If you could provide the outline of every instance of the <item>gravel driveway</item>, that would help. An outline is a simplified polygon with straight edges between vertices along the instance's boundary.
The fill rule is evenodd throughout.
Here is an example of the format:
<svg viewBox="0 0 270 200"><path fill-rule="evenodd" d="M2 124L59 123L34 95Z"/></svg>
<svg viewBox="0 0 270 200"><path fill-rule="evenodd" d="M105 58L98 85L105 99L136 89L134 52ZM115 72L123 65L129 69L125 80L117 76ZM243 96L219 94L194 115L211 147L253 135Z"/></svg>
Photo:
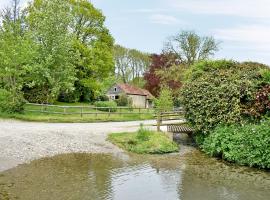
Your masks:
<svg viewBox="0 0 270 200"><path fill-rule="evenodd" d="M13 120L0 120L0 172L22 163L28 162L32 160L48 156L65 153L77 153L81 152L94 153L118 153L122 151L118 148L105 140L108 134L113 132L134 131L138 129L140 123L144 123L146 125L154 124L156 122L152 120L148 121L124 122L89 123L47 123L25 122Z"/></svg>

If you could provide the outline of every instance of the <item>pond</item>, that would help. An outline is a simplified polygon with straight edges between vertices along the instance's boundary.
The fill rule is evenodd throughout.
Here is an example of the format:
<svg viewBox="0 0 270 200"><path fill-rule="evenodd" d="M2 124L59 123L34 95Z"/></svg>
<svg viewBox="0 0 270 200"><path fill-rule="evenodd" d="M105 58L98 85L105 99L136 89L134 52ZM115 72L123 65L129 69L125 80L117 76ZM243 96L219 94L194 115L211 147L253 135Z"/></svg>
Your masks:
<svg viewBox="0 0 270 200"><path fill-rule="evenodd" d="M0 173L0 200L7 200L20 199L25 200L104 200L108 199L123 200L139 200L143 199L150 200L238 200L270 200L270 174L269 172L231 165L219 161L208 157L198 151L194 151L183 155L149 156L122 154L115 155L101 154L66 154L34 161L29 164L25 164L4 172Z"/></svg>

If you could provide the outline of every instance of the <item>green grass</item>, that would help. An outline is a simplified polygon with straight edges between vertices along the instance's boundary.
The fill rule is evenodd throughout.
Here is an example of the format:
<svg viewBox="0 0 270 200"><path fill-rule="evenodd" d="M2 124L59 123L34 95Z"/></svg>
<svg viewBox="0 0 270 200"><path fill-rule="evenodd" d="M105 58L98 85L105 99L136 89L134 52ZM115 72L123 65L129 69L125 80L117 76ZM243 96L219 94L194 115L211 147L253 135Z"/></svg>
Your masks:
<svg viewBox="0 0 270 200"><path fill-rule="evenodd" d="M96 115L83 115L83 117L80 116L80 114L68 115L54 114L40 113L24 112L26 113L18 114L12 114L0 113L0 118L11 119L9 118L22 120L27 121L46 122L59 123L57 122L68 123L77 123L98 122L110 122L127 121L144 120L153 119L153 116L150 114L136 114L114 115L108 116L108 114L101 114L103 113Z"/></svg>
<svg viewBox="0 0 270 200"><path fill-rule="evenodd" d="M134 133L114 133L109 135L108 140L114 144L127 151L140 154L163 154L168 153L177 152L179 149L178 145L169 139L164 133L151 131L143 129L144 132L143 134L140 133L141 129L140 130Z"/></svg>
<svg viewBox="0 0 270 200"><path fill-rule="evenodd" d="M0 113L0 118L10 118L22 120L26 121L47 122L58 123L56 122L69 123L76 123L99 122L106 122L123 121L127 121L144 120L153 119L152 111L147 112L145 108L140 111L147 114L138 114L138 110L135 110L123 108L117 108L117 112L122 112L126 114L113 113L109 114L98 110L92 105L88 103L68 103L56 102L55 105L59 106L76 106L70 108L58 107L53 107L49 106L45 108L39 105L25 105L25 112L18 114L14 114ZM73 113L77 114L66 114L44 113L39 112L43 109L48 112ZM87 108L83 108L83 112L91 113L93 114L85 114L84 113L82 117L80 113L82 108L75 107L78 106L87 106ZM36 111L37 112L32 112L28 110Z"/></svg>

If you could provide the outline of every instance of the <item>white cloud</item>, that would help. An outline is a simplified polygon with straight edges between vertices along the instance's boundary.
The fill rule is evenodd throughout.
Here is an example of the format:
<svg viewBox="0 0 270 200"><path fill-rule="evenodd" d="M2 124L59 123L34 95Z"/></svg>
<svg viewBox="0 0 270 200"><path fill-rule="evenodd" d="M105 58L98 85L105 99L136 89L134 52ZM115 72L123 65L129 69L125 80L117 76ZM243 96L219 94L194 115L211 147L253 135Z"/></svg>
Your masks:
<svg viewBox="0 0 270 200"><path fill-rule="evenodd" d="M0 0L0 9L2 9L6 7L10 7L12 4L11 5L11 0ZM20 0L20 6L22 9L26 7L31 0Z"/></svg>
<svg viewBox="0 0 270 200"><path fill-rule="evenodd" d="M257 25L245 25L247 26L242 26L233 28L229 28L221 29L214 30L214 34L217 38L222 40L227 41L233 42L241 44L245 46L249 46L249 48L253 48L255 50L263 51L267 52L266 51L270 52L270 36L269 38L270 32L270 28L269 26Z"/></svg>
<svg viewBox="0 0 270 200"><path fill-rule="evenodd" d="M246 17L253 18L265 18L270 19L270 14L269 10L270 6L270 1L268 0L169 0L170 5L174 8L178 10L201 14L220 15L226 15Z"/></svg>
<svg viewBox="0 0 270 200"><path fill-rule="evenodd" d="M166 25L184 24L185 24L187 23L183 21L178 19L175 17L170 15L158 14L154 14L150 16L150 19L151 23Z"/></svg>
<svg viewBox="0 0 270 200"><path fill-rule="evenodd" d="M171 10L168 9L154 8L143 8L139 9L136 9L128 10L128 12L133 13L146 13L150 14L157 13L167 12Z"/></svg>

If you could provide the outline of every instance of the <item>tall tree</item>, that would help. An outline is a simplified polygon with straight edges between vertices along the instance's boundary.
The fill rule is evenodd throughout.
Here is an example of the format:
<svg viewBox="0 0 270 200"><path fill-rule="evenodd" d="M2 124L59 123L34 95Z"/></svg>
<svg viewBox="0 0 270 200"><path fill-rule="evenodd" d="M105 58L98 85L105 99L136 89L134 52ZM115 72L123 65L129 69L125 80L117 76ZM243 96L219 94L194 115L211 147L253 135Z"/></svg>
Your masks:
<svg viewBox="0 0 270 200"><path fill-rule="evenodd" d="M135 84L140 85L140 82L142 82L142 78L149 65L150 61L149 54L141 52L135 49L130 49L123 47L119 45L115 45L114 49L115 69L116 67L115 72L118 79L125 83L129 83L131 82Z"/></svg>
<svg viewBox="0 0 270 200"><path fill-rule="evenodd" d="M145 88L151 92L154 96L158 96L163 85L167 85L173 91L177 90L181 85L181 84L177 78L178 76L179 78L179 70L181 69L178 62L177 57L173 54L153 54L151 57L151 64L148 70L148 71L145 72L144 76L145 82L146 80Z"/></svg>
<svg viewBox="0 0 270 200"><path fill-rule="evenodd" d="M200 36L196 33L193 31L182 31L174 36L170 37L168 41L165 44L164 51L167 53L172 53L176 55L181 63L185 64L189 66L193 64L197 61L203 60L209 58L209 57L214 55L219 49L219 42L216 41L213 37L209 36L204 37Z"/></svg>
<svg viewBox="0 0 270 200"><path fill-rule="evenodd" d="M104 24L105 22L105 17L100 10L96 9L88 0L68 0L71 6L72 12L72 18L71 31L74 36L73 45L74 51L78 52L79 54L78 60L76 61L77 79L75 86L77 94L81 100L89 100L96 97L100 94L104 87L105 79L109 79L113 74L114 69L113 50L114 39L113 38Z"/></svg>
<svg viewBox="0 0 270 200"><path fill-rule="evenodd" d="M74 63L77 59L77 55L73 49L72 42L73 38L69 28L71 24L72 20L71 10L69 4L66 0L35 0L28 8L29 13L28 16L27 21L29 25L33 40L37 46L38 55L35 61L35 64L32 68L32 72L29 76L29 81L28 85L34 88L39 88L43 91L42 93L46 98L42 101L49 102L55 101L58 96L60 90L72 90L75 79L75 70Z"/></svg>
<svg viewBox="0 0 270 200"><path fill-rule="evenodd" d="M1 22L0 31L0 87L12 93L14 99L21 94L21 90L24 83L24 77L28 72L28 70L33 61L35 53L34 47L31 39L28 34L24 28L25 20L25 16L23 12L19 8L19 0L13 0L11 7L5 9L1 12L0 19Z"/></svg>

